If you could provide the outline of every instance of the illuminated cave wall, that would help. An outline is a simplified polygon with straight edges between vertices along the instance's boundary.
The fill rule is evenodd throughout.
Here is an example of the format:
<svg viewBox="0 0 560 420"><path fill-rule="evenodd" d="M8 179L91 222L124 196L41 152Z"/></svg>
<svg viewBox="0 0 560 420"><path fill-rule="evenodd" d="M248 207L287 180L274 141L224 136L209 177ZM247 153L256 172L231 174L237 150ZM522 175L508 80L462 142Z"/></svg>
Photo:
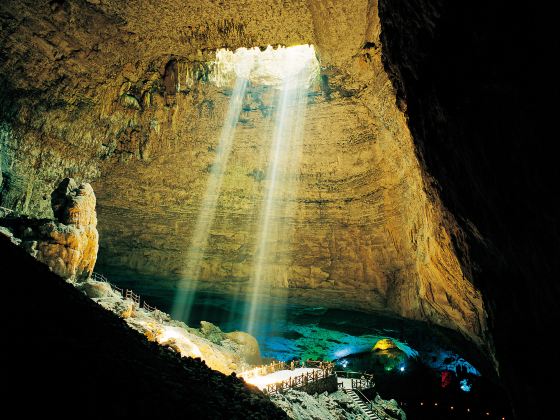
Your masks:
<svg viewBox="0 0 560 420"><path fill-rule="evenodd" d="M49 216L49 193L64 175L91 182L97 194L101 251L99 262L106 267L125 267L172 282L181 272L215 146L229 98L220 88L208 81L208 65L218 47L315 44L323 67L308 106L297 206L289 223L294 226L294 235L266 265L267 275L296 295L331 305L367 309L388 309L410 318L427 320L459 330L480 344L485 338L485 316L480 295L463 273L454 249L461 232L439 200L417 158L401 102L398 108L395 91L382 65L379 20L375 1L251 1L222 8L219 2L196 1L178 6L173 0L154 3L106 1L101 2L69 1L43 3L9 0L0 4L2 29L2 120L1 131L2 205L30 215ZM204 257L201 274L203 287L233 288L246 285L253 264L255 203L262 199L264 184L258 175L268 163L262 161L267 120L257 94L242 116L210 238L209 252Z"/></svg>

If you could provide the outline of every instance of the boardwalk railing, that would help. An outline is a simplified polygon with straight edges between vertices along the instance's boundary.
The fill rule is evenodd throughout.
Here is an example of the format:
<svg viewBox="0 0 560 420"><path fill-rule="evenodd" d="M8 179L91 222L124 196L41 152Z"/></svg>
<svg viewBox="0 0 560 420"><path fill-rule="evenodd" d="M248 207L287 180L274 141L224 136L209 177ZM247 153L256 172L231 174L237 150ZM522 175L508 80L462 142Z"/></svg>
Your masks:
<svg viewBox="0 0 560 420"><path fill-rule="evenodd" d="M139 295L134 293L132 290L128 289L126 289L125 295L125 299L130 300L140 306L140 297Z"/></svg>
<svg viewBox="0 0 560 420"><path fill-rule="evenodd" d="M304 361L304 366L310 368L314 368L324 370L330 370L330 371L334 370L334 363L326 361L317 360L313 360L307 359L309 360Z"/></svg>
<svg viewBox="0 0 560 420"><path fill-rule="evenodd" d="M322 370L316 369L309 372L303 373L300 375L291 377L286 380L276 383L267 385L262 391L267 394L281 393L289 389L295 389L304 387L310 383L319 381L327 378L334 375L334 371L326 369Z"/></svg>
<svg viewBox="0 0 560 420"><path fill-rule="evenodd" d="M327 378L334 375L334 363L323 361L316 361L308 360L304 362L298 361L293 361L289 364L285 362L274 362L270 364L257 367L253 369L239 373L238 376L247 379L257 376L264 376L282 370L293 370L298 367L303 366L314 369L313 371L302 373L301 375L293 376L285 380L272 384L267 385L262 391L268 394L271 394L295 388L300 388L310 383Z"/></svg>
<svg viewBox="0 0 560 420"><path fill-rule="evenodd" d="M388 418L386 413L382 410L370 400L358 389L354 389L354 391L366 404L379 419L384 420Z"/></svg>
<svg viewBox="0 0 560 420"><path fill-rule="evenodd" d="M257 376L262 376L270 374L281 370L285 370L289 369L288 365L284 362L274 362L267 365L263 365L250 370L239 373L238 376L248 379Z"/></svg>
<svg viewBox="0 0 560 420"><path fill-rule="evenodd" d="M285 362L273 362L267 365L263 365L240 373L237 375L246 379L256 376L263 376L282 370L294 370L295 368L304 367L320 369L329 371L329 373L333 371L334 367L333 363L325 361L320 361L308 360L303 362L296 360L294 360L289 363Z"/></svg>
<svg viewBox="0 0 560 420"><path fill-rule="evenodd" d="M143 301L143 305L142 308L150 312L153 312L158 311L157 307L149 305L146 301Z"/></svg>
<svg viewBox="0 0 560 420"><path fill-rule="evenodd" d="M372 374L369 374L361 372L336 371L337 378L346 378L351 380L351 388L356 390L373 388L375 385L374 379Z"/></svg>
<svg viewBox="0 0 560 420"><path fill-rule="evenodd" d="M130 300L135 303L139 307L141 307L145 310L150 312L154 312L159 311L155 306L150 305L144 300L141 305L141 297L132 290L130 289L124 289L117 286L109 282L107 278L103 274L92 272L90 278L93 280L106 283L115 291L119 293L124 299Z"/></svg>
<svg viewBox="0 0 560 420"><path fill-rule="evenodd" d="M108 279L102 274L95 272L93 272L91 276L91 279L96 281L108 283Z"/></svg>
<svg viewBox="0 0 560 420"><path fill-rule="evenodd" d="M111 283L108 283L112 288L115 292L116 290L124 299L124 289L121 288Z"/></svg>

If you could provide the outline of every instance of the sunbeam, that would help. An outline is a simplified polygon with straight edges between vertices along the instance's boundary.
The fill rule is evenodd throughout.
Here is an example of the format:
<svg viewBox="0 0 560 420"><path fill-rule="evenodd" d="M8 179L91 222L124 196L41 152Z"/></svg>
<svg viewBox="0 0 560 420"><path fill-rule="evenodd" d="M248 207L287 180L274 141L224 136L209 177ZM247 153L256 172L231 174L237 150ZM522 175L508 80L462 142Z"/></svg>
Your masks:
<svg viewBox="0 0 560 420"><path fill-rule="evenodd" d="M284 311L284 304L274 305L275 311L267 309L265 314L259 302L263 293L269 295L273 287L285 284L290 262L291 225L286 222L295 210L298 185L299 162L308 88L317 76L319 67L313 46L303 45L292 47L238 49L234 52L224 49L218 50L210 80L218 87L234 87L222 129L215 159L211 167L205 193L198 209L198 215L192 233L180 284L175 300L172 313L174 317L187 320L191 312L197 289L203 260L207 250L210 232L214 220L228 162L237 133L236 129L248 89L264 88L272 91L270 107L272 111L267 118L272 126L269 141L263 140L262 149L270 142L270 150L263 156L268 163L264 178L265 186L262 201L256 196L254 226L251 230L255 232L256 242L247 244L255 247L250 280L245 295L239 296L245 303L246 330L257 335L258 325L265 325L267 320L282 316L278 311ZM281 246L282 262L274 261Z"/></svg>
<svg viewBox="0 0 560 420"><path fill-rule="evenodd" d="M188 318L196 291L202 262L208 242L209 231L213 222L228 160L231 152L236 126L238 122L248 81L245 77L237 77L225 121L222 129L214 163L211 167L207 187L202 202L199 208L198 217L187 254L187 258L182 276L182 281L176 296L172 312L173 317L180 319Z"/></svg>
<svg viewBox="0 0 560 420"><path fill-rule="evenodd" d="M289 255L278 264L277 260L281 246L284 253L287 248L289 254L291 237L291 227L287 222L294 210L297 195L299 163L309 81L314 68L314 55L298 56L297 71L291 71L286 74L281 85L276 110L267 177L267 187L261 213L253 272L248 291L248 299L245 311L247 331L257 336L263 334L262 327L270 324L270 320L283 318L284 304L263 306L259 304L263 295L270 295L274 287L283 286L289 269ZM296 67L286 65L286 68L294 69Z"/></svg>

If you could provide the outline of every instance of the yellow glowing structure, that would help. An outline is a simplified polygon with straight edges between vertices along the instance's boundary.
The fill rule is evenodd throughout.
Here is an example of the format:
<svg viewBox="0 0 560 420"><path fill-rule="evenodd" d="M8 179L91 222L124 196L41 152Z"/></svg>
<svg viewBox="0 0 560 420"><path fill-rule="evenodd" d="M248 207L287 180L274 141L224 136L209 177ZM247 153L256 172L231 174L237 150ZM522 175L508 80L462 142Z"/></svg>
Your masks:
<svg viewBox="0 0 560 420"><path fill-rule="evenodd" d="M372 350L375 351L383 351L385 350L396 349L397 347L394 342L390 339L389 338L385 338L377 341Z"/></svg>

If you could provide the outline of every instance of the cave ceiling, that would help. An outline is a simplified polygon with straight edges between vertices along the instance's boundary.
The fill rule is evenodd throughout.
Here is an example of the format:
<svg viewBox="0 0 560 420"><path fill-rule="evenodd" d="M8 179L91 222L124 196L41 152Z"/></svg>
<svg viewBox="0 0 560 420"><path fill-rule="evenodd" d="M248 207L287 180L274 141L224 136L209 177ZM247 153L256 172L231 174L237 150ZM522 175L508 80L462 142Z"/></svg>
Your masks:
<svg viewBox="0 0 560 420"><path fill-rule="evenodd" d="M460 331L480 344L485 338L485 316L479 291L475 290L457 258L461 234L431 186L429 176L419 163L407 124L404 103L397 104L394 89L383 67L376 1L188 1L126 1L107 0L39 2L6 0L0 5L2 106L0 136L2 180L1 205L31 216L49 217L51 191L64 176L91 183L97 196L100 239L100 266L122 267L172 283L180 276L202 198L229 100L228 91L210 81L216 49L276 45L314 44L322 71L309 91L295 205L286 223L293 229L288 237L278 235L277 251L264 267L276 286L304 299L317 298L326 304L371 310L389 310L406 317L425 320ZM266 171L269 124L265 92L255 87L247 96L226 172L199 279L206 288L244 287L255 256L254 218L257 204L262 201L266 182L258 175Z"/></svg>

